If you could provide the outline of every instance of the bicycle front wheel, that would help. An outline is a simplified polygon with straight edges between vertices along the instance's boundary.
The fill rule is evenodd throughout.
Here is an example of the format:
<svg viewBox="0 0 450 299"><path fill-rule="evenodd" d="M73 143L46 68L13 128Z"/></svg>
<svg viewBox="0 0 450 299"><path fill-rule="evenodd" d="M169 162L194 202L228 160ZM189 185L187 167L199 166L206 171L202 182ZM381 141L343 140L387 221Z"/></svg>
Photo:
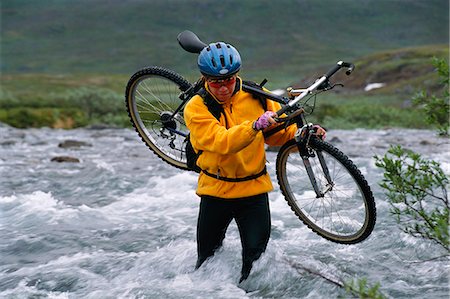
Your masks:
<svg viewBox="0 0 450 299"><path fill-rule="evenodd" d="M132 123L142 140L155 154L168 163L178 168L187 169L185 151L185 140L188 133L189 132L185 124L181 109L183 104L179 97L180 93L187 90L191 85L188 81L178 74L170 70L159 67L149 67L136 72L130 79L126 88L126 106Z"/></svg>
<svg viewBox="0 0 450 299"><path fill-rule="evenodd" d="M333 242L344 244L354 244L362 241L370 235L374 227L376 219L376 209L373 195L367 182L361 173L349 158L332 145L313 137L308 147L309 153L308 158L301 158L296 141L292 139L280 149L276 160L277 177L281 190L290 207L303 223L319 235Z"/></svg>

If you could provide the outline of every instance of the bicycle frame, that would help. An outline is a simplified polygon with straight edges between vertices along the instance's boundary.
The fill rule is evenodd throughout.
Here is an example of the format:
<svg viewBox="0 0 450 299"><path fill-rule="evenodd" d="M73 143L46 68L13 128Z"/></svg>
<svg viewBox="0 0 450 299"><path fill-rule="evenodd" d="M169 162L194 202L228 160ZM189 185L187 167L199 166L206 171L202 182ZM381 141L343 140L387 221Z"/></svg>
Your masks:
<svg viewBox="0 0 450 299"><path fill-rule="evenodd" d="M288 126L295 123L298 128L295 138L298 149L309 178L317 197L322 197L333 188L334 184L330 176L329 171L322 153L320 152L315 152L318 158L325 177L328 183L324 190L320 190L310 163L309 158L314 156L314 153L310 153L308 145L310 139L313 135L312 128L312 124L307 124L304 114L304 109L297 105L301 100L318 90L327 90L334 87L329 84L329 79L338 71L344 67L348 68L345 74L350 75L354 69L354 64L340 61L335 66L317 80L309 87L302 89L298 89L288 88L288 95L290 99L273 94L260 89L242 84L243 90L277 102L282 104L282 108L275 113L277 114L276 121L281 124L263 133L264 137L268 137ZM189 31L183 31L177 38L182 48L191 53L199 53L207 45L203 42L193 33ZM178 113L189 99L197 93L200 88L204 85L204 80L200 79L190 88L179 96L183 103L173 112L173 117ZM280 117L286 113L292 113L286 117ZM261 88L265 84L266 79L260 84ZM283 127L281 123L287 123Z"/></svg>

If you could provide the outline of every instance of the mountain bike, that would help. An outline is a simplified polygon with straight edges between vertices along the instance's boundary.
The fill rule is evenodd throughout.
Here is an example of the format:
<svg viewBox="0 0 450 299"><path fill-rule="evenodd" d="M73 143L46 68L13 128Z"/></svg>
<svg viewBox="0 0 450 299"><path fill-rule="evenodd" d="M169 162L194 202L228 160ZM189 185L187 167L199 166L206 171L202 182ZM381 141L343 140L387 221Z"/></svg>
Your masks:
<svg viewBox="0 0 450 299"><path fill-rule="evenodd" d="M268 91L243 84L241 89L280 103L283 107L276 112L278 125L263 134L268 136L291 125L296 125L298 129L294 138L283 145L278 152L276 160L276 175L281 191L292 210L302 222L319 235L330 241L343 244L354 244L365 240L373 231L376 220L376 208L372 190L363 175L349 158L333 145L320 139L315 133L313 124L307 122L306 117L311 110L310 100L314 99L314 108L317 94L331 89L341 84L332 84L330 78L340 70L346 68L346 74L350 75L354 69L354 64L340 61L307 88L288 88L286 96L279 96ZM126 105L132 124L144 143L160 158L171 165L187 171L185 150L186 138L189 132L183 119L183 107L204 85L202 77L196 83L191 83L174 71L161 67L152 66L137 71L130 79L126 88ZM191 31L184 31L178 35L178 42L186 51L198 54L206 45Z"/></svg>

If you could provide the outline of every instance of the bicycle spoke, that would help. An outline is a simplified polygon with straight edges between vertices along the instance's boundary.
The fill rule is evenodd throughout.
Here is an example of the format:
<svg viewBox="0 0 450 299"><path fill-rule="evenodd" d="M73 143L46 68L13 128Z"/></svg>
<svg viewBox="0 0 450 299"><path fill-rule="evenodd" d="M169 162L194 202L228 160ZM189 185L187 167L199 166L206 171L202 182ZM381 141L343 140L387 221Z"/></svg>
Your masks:
<svg viewBox="0 0 450 299"><path fill-rule="evenodd" d="M160 112L166 110L171 110L172 108L163 101L161 100L159 96L158 96L149 88L147 83L145 82L141 85L143 85L143 88L149 95L154 97L157 103L159 103L159 104L161 108L158 110L158 109L158 107L154 106L154 108ZM158 94L164 94L160 92L159 93L159 89L157 83L155 88L158 90ZM168 91L167 94L170 94ZM171 100L173 99L168 99ZM167 107L164 107L165 106Z"/></svg>

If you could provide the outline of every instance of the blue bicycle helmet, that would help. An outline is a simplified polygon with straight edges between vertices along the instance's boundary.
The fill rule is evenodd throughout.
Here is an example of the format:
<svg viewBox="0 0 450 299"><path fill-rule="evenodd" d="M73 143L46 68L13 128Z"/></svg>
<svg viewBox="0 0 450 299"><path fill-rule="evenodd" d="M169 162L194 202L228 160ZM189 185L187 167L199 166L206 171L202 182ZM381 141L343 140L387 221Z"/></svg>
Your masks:
<svg viewBox="0 0 450 299"><path fill-rule="evenodd" d="M202 74L207 76L214 77L227 77L238 72L241 66L241 58L238 51L232 46L223 42L218 42L210 44L201 51L198 58L198 66Z"/></svg>

